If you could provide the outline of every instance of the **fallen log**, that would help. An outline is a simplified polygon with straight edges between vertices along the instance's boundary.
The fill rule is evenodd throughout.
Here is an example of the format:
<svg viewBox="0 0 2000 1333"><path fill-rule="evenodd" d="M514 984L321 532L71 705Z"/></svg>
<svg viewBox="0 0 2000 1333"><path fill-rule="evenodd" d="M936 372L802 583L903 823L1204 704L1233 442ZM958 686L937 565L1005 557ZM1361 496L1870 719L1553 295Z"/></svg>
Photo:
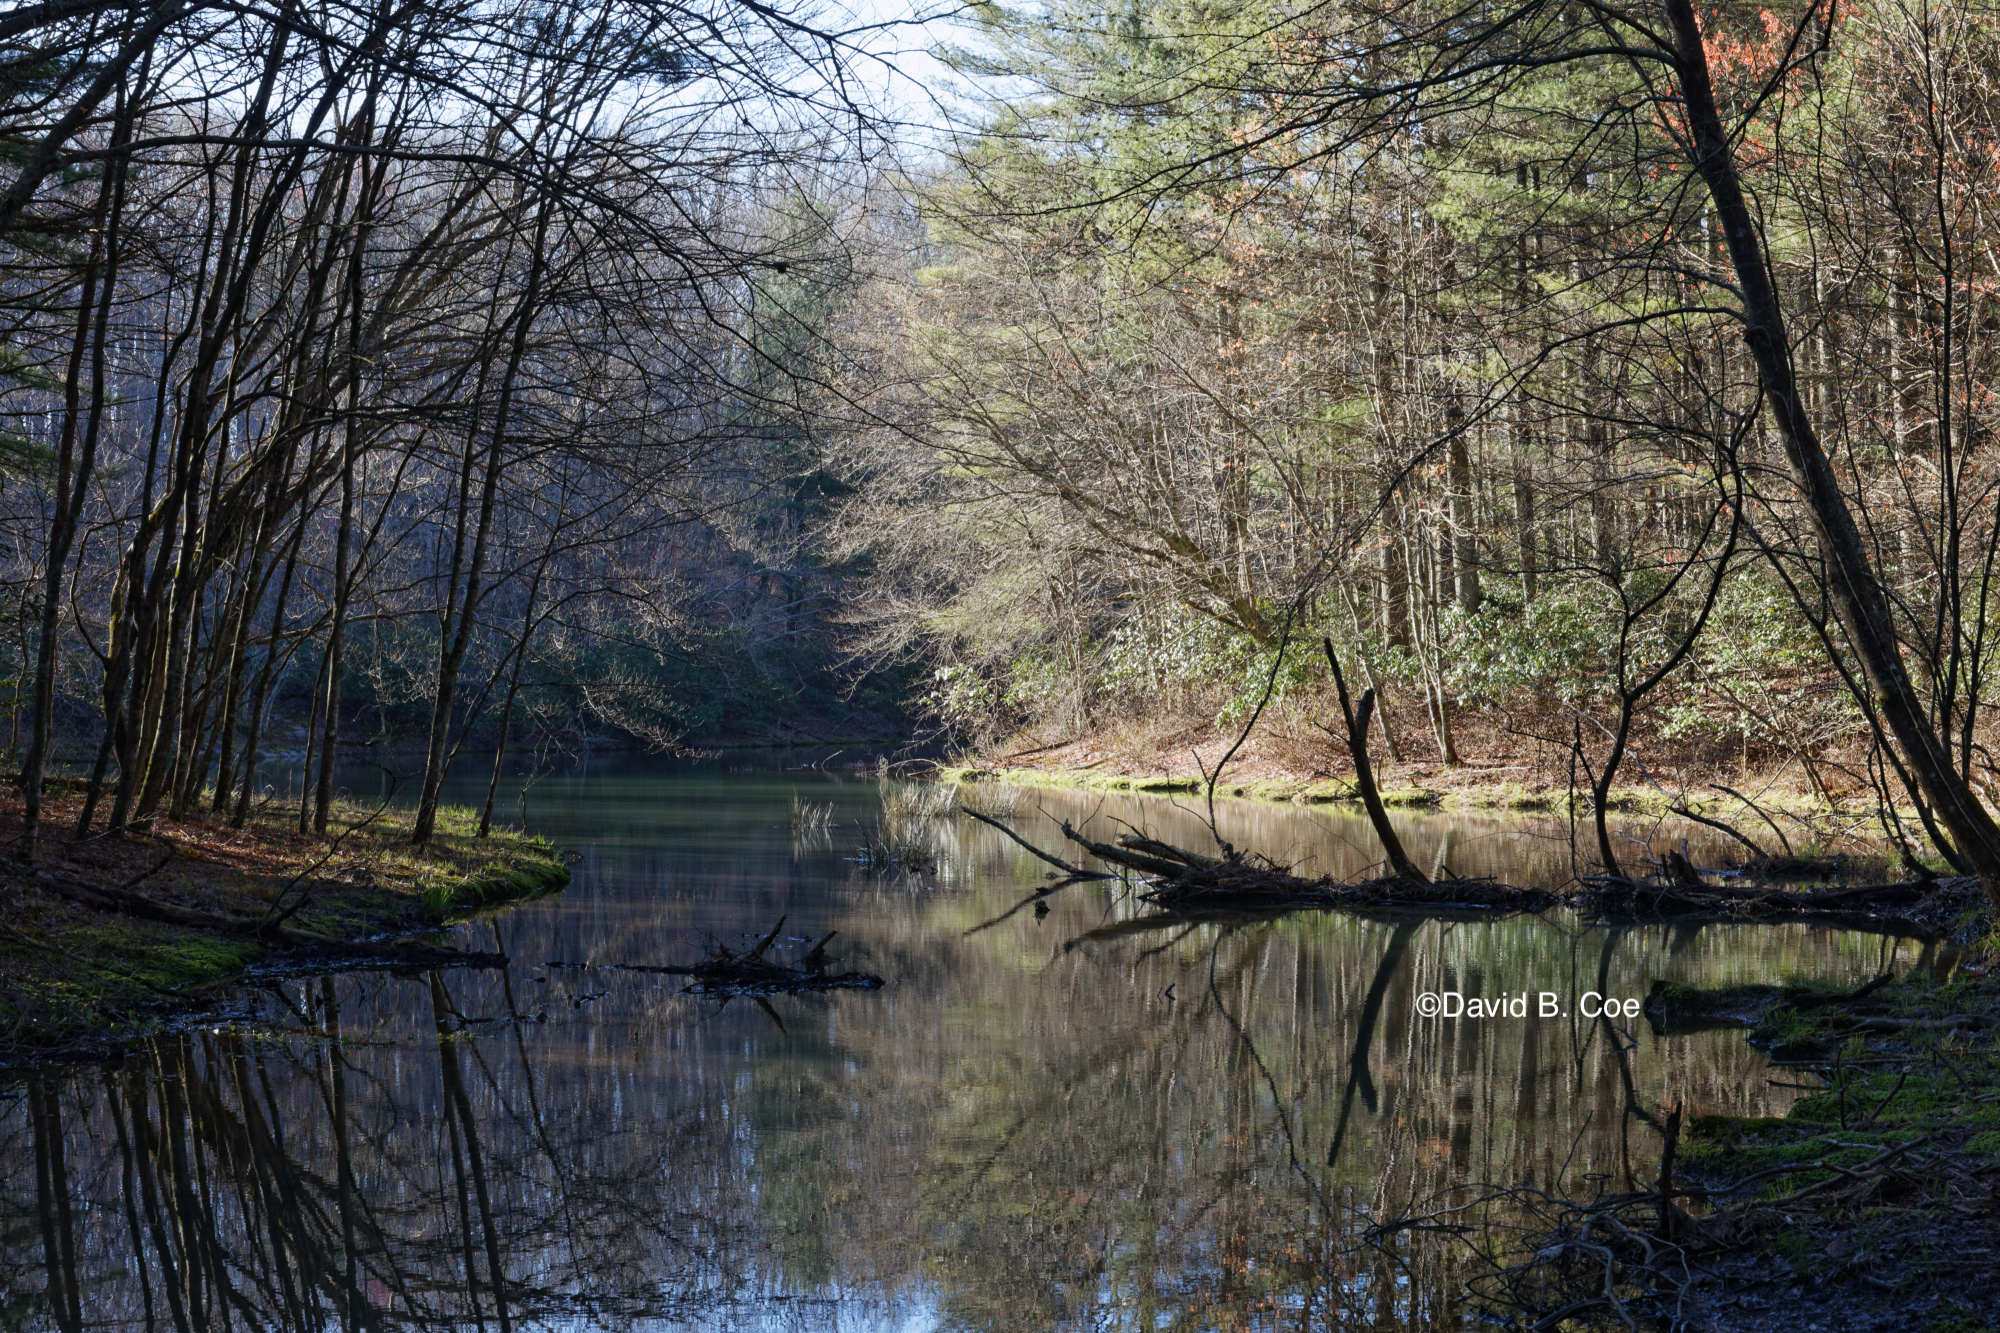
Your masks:
<svg viewBox="0 0 2000 1333"><path fill-rule="evenodd" d="M1484 911L1541 911L1559 902L1556 896L1541 890L1522 888L1487 879L1415 880L1393 874L1349 884L1327 878L1309 882L1280 867L1233 860L1205 870L1192 870L1141 895L1155 904L1182 912L1206 910L1262 910L1319 906L1356 909L1413 907L1427 909L1469 908Z"/></svg>
<svg viewBox="0 0 2000 1333"><path fill-rule="evenodd" d="M1670 883L1640 881L1621 876L1581 876L1582 888L1568 899L1573 906L1619 916L1658 916L1700 914L1749 920L1766 919L1775 916L1884 916L1921 925L1947 925L1974 897L1977 881L1966 876L1930 881L1916 880L1800 892L1776 888L1712 887L1680 877Z"/></svg>
<svg viewBox="0 0 2000 1333"><path fill-rule="evenodd" d="M1064 821L1061 827L1065 837L1104 861L1134 869L1146 874L1164 877L1174 877L1188 872L1192 867L1186 862L1095 842L1085 838Z"/></svg>
<svg viewBox="0 0 2000 1333"><path fill-rule="evenodd" d="M1851 1019L1846 1027L1837 1030L1841 1033L1852 1032L1897 1033L1915 1031L1983 1030L1995 1026L1994 1017L1981 1014L1958 1014L1936 1019L1922 1018L1868 1017Z"/></svg>
<svg viewBox="0 0 2000 1333"><path fill-rule="evenodd" d="M1196 853L1140 835L1120 835L1116 841L1119 847L1146 855L1177 861L1186 866L1200 868L1212 867L1220 864L1223 858L1206 856Z"/></svg>

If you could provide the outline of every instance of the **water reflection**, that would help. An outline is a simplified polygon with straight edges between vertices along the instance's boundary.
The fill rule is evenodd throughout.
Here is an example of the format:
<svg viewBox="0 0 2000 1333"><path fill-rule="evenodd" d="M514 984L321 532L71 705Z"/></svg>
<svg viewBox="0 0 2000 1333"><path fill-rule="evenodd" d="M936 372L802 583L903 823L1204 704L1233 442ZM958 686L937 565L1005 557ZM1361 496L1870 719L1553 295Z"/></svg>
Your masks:
<svg viewBox="0 0 2000 1333"><path fill-rule="evenodd" d="M1251 1329L1459 1328L1465 1251L1422 1233L1368 1246L1363 1231L1414 1200L1464 1197L1472 1185L1651 1176L1661 1107L1776 1114L1797 1093L1733 1032L1669 1038L1577 1012L1583 992L1642 997L1655 977L1708 985L1805 975L1851 979L1918 957L1911 943L1790 925L1593 928L1572 919L1414 922L1317 913L1275 921L1161 922L1119 883L1064 888L1046 917L1007 912L1042 882L1046 867L970 820L935 823L936 874L872 876L847 859L880 809L873 783L683 766L577 774L535 789L543 827L584 854L569 895L467 928L470 943L510 953L509 970L276 980L243 993L229 1021L156 1037L117 1068L27 1077L0 1107L0 1290L6 1327L237 1328ZM772 998L768 1010L680 994L676 978L580 964L683 961L711 939L759 936L783 913L787 949L835 929L838 963L891 979L885 991ZM1412 819L1412 855L1527 882L1560 882L1569 853L1550 827ZM1370 860L1365 830L1342 814L1233 805L1224 835L1302 864L1353 874ZM1123 820L1195 846L1200 820L1157 800L1040 792L1016 812L1022 832L1054 848L1056 819ZM1560 1018L1424 1018L1424 992L1490 996L1547 990L1561 997ZM793 791L836 806L824 836L794 837Z"/></svg>

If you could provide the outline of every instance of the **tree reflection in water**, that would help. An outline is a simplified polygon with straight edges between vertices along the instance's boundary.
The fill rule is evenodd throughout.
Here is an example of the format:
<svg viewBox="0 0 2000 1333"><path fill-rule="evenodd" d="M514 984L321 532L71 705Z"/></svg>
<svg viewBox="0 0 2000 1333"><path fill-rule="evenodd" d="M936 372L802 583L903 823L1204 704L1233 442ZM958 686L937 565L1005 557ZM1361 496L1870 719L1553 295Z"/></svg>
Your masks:
<svg viewBox="0 0 2000 1333"><path fill-rule="evenodd" d="M489 928L517 961L511 971L273 981L247 996L241 1022L153 1038L117 1068L30 1075L0 1105L0 1286L5 1327L355 1330L441 1328L1429 1329L1465 1326L1466 1247L1444 1236L1406 1232L1377 1247L1363 1233L1416 1200L1464 1201L1478 1185L1649 1173L1660 1106L1775 1113L1785 1104L1760 1055L1730 1031L1661 1041L1596 1020L1456 1022L1417 1016L1421 991L1643 994L1655 975L1701 984L1786 973L1868 976L1895 947L1875 939L1788 927L1591 930L1574 921L1396 922L1327 915L1231 924L1153 921L1117 884L1064 890L1045 922L1023 913L981 930L1039 876L998 834L955 829L946 883L895 887L858 877L834 849L793 849L783 821L785 790L757 791L777 816L757 847L663 859L659 837L594 850L567 900L526 909ZM705 928L771 919L789 909L802 937L838 928L889 990L774 1000L771 1012L682 995L655 974L528 967L537 958L660 960Z"/></svg>

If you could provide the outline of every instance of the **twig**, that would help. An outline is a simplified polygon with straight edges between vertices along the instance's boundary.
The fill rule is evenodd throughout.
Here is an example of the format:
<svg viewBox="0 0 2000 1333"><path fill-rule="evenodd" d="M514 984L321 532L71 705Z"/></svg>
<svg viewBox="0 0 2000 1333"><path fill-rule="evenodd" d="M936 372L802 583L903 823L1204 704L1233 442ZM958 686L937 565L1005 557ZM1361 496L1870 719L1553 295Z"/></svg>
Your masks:
<svg viewBox="0 0 2000 1333"><path fill-rule="evenodd" d="M1215 788L1226 765L1245 742L1265 709L1275 688L1276 679L1287 651L1293 625L1293 615L1288 613L1278 647L1259 702L1235 742L1218 762L1212 774L1205 768L1197 750L1193 756L1205 780L1209 827L1213 837L1226 856L1235 856L1235 848L1221 836L1216 823L1214 801Z"/></svg>
<svg viewBox="0 0 2000 1333"><path fill-rule="evenodd" d="M1731 788L1721 784L1709 784L1713 788L1735 797L1762 818L1778 837L1786 855L1789 856L1794 854L1789 840L1782 829L1763 808L1747 797Z"/></svg>
<svg viewBox="0 0 2000 1333"><path fill-rule="evenodd" d="M1887 1107L1901 1091L1909 1075L1910 1070L1906 1067L1902 1072L1894 1086L1868 1117L1864 1124L1873 1124Z"/></svg>
<svg viewBox="0 0 2000 1333"><path fill-rule="evenodd" d="M365 819L348 827L337 836L322 855L299 872L273 898L271 907L260 923L260 928L281 925L311 900L311 892L303 893L297 902L282 912L277 911L285 897L309 875L329 860L349 835L373 823L386 809L401 782L399 776L391 785L390 791L380 806Z"/></svg>

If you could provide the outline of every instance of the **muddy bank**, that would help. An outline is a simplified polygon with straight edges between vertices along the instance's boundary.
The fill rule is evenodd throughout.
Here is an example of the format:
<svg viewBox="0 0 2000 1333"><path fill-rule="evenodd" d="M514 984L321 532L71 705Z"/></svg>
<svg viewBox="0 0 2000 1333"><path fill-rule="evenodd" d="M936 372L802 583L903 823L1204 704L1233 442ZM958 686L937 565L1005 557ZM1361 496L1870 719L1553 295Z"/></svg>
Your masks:
<svg viewBox="0 0 2000 1333"><path fill-rule="evenodd" d="M2000 1065L2000 980L1985 960L1955 968L1943 982L1916 973L1896 984L1844 994L1793 994L1765 1014L1751 1038L1820 1089L1795 1104L1785 1120L1695 1118L1680 1158L1691 1196L1712 1205L1718 1250L1697 1268L1696 1304L1717 1325L1748 1329L1986 1327L2000 1319Z"/></svg>
<svg viewBox="0 0 2000 1333"><path fill-rule="evenodd" d="M1808 986L1740 987L1712 993L1657 986L1645 1009L1657 1032L1740 1025L1774 1057L1773 1077L1809 1090L1782 1119L1721 1116L1679 1106L1641 1114L1664 1132L1658 1167L1627 1181L1623 1192L1578 1193L1575 1182L1505 1191L1486 1202L1513 1214L1479 1232L1509 1236L1509 1258L1471 1284L1490 1314L1507 1327L1622 1328L1653 1326L1735 1333L1987 1329L2000 1320L2000 978L1984 954L1841 991ZM1395 1226L1434 1225L1434 1219L1401 1219Z"/></svg>
<svg viewBox="0 0 2000 1333"><path fill-rule="evenodd" d="M268 809L253 814L243 830L203 811L179 821L157 819L146 834L68 840L78 810L69 795L53 792L45 797L42 856L34 867L0 859L0 891L7 908L0 930L0 1062L101 1057L117 1054L125 1040L211 1006L220 987L262 971L368 966L490 965L496 957L453 949L435 934L441 927L484 909L560 890L570 881L565 857L547 841L504 831L480 840L473 812L440 810L438 834L427 849L410 847L411 818L404 810L340 804L325 838L297 832L294 810ZM10 847L20 830L19 799L0 800L0 848Z"/></svg>

